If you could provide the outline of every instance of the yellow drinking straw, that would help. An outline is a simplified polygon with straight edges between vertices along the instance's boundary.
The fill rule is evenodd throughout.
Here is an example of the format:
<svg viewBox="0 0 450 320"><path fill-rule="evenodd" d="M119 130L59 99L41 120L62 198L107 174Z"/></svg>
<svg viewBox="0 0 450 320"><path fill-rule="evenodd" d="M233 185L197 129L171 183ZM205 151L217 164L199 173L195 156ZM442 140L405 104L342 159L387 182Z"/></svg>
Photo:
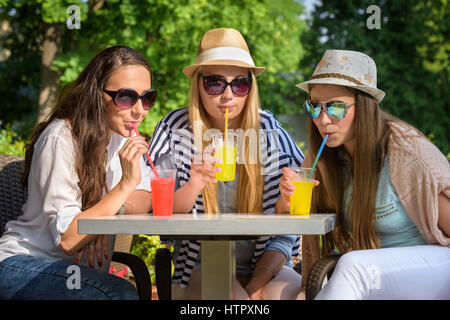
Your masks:
<svg viewBox="0 0 450 320"><path fill-rule="evenodd" d="M227 145L227 135L228 119L228 108L226 108L225 115L225 120L224 137L224 144Z"/></svg>

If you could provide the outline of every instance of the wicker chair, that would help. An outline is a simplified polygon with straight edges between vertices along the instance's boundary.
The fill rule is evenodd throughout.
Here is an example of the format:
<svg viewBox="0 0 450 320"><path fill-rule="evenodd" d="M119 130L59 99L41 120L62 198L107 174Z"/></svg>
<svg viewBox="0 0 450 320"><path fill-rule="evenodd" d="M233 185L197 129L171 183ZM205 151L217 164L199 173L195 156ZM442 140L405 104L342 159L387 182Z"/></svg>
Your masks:
<svg viewBox="0 0 450 320"><path fill-rule="evenodd" d="M10 155L0 155L0 235L3 234L6 223L11 220L15 220L22 212L22 207L27 198L27 191L23 189L20 181L24 168L24 158ZM131 270L136 281L136 285L137 291L141 300L151 300L151 281L147 266L139 257L126 252L120 252L114 251L112 258L113 261L127 265Z"/></svg>
<svg viewBox="0 0 450 320"><path fill-rule="evenodd" d="M315 262L311 268L310 272L308 276L306 285L305 296L306 300L313 300L315 298L322 288L325 278L330 279L335 268L341 255L337 254L335 255L330 255L326 257L321 258Z"/></svg>

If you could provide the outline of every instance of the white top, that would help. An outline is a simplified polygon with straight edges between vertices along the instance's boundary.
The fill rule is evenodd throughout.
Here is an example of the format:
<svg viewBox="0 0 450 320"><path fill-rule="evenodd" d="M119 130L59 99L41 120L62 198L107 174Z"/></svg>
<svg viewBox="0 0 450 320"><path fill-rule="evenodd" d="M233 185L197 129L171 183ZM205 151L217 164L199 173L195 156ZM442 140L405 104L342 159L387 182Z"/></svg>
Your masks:
<svg viewBox="0 0 450 320"><path fill-rule="evenodd" d="M0 239L0 261L17 254L26 255L54 260L65 260L73 262L76 256L67 256L59 246L62 236L76 215L82 212L81 191L78 186L78 177L74 167L75 163L75 147L69 124L65 120L55 119L48 125L35 144L28 182L28 198L22 209L23 214L15 221L11 221L6 224L4 235ZM107 149L106 180L108 190L112 189L121 180L122 172L118 152L128 139L113 133ZM150 173L141 157L141 182L136 189L150 190ZM111 237L109 248L109 259L111 259L114 242L114 237ZM103 268L105 272L109 266L110 261L102 261ZM87 265L87 255L81 259L80 264Z"/></svg>

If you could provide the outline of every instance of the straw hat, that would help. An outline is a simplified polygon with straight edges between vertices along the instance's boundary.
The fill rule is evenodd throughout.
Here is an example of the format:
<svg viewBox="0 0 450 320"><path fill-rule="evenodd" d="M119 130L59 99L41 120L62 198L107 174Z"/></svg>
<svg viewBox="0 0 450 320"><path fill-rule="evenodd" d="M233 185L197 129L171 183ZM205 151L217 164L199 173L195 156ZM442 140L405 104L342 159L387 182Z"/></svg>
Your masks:
<svg viewBox="0 0 450 320"><path fill-rule="evenodd" d="M360 90L367 93L376 99L378 103L384 98L385 94L383 91L377 88L377 74L375 62L367 55L360 52L344 50L327 50L308 81L297 84L297 87L309 93L308 84L332 84L345 86Z"/></svg>
<svg viewBox="0 0 450 320"><path fill-rule="evenodd" d="M183 73L188 77L191 78L196 69L200 66L209 65L224 65L244 67L253 69L256 75L260 74L266 69L263 67L256 67L251 56L245 40L239 31L229 28L220 28L216 29L212 29L205 33L198 48L197 57L194 65L187 66L183 69Z"/></svg>

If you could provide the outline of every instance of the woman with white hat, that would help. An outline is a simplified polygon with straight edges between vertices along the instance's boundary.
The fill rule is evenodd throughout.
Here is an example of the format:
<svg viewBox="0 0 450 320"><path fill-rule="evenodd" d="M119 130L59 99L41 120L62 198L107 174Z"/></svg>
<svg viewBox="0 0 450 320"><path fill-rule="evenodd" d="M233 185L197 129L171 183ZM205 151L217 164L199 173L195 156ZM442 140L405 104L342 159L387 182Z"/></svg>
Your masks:
<svg viewBox="0 0 450 320"><path fill-rule="evenodd" d="M237 30L221 28L211 30L205 33L199 46L195 64L184 68L183 72L191 81L189 107L170 112L158 125L154 132L150 147L151 156L157 165L162 154L172 154L176 163L179 188L175 191L174 212L211 213L225 212L274 214L276 201L279 195L278 183L281 176L281 166L300 166L304 157L302 152L270 112L260 109L256 76L262 73L265 68L255 66L244 38ZM299 253L299 236L284 236L262 237L255 240L236 241L237 276L236 299L294 299L300 290L301 278L292 268L291 256ZM228 132L241 130L243 134L255 132L258 140L242 148L236 167L236 180L228 182L216 181L217 170L213 149L207 147L211 142L206 133L213 131L224 132L226 110L228 110ZM175 270L173 278L172 294L175 299L200 299L199 271L201 241L186 241L175 243ZM260 161L248 161L255 156L252 152L261 146Z"/></svg>
<svg viewBox="0 0 450 320"><path fill-rule="evenodd" d="M322 253L326 255L336 248L342 255L330 280L315 299L450 299L450 166L445 156L414 127L380 110L378 105L385 95L376 85L377 76L375 62L364 53L342 50L327 50L309 81L298 84L299 88L309 93L310 99L304 102L305 112L309 119L308 135L310 150L304 162L305 167L311 166L324 137L328 135L325 148L317 163L316 179L320 181L320 185L314 189L311 212L337 212L339 227L323 239ZM319 255L318 237L309 236L303 238L303 276L305 281L312 263ZM293 186L289 183L290 169L284 168L280 190L283 195L276 204L281 211L288 211L288 198L293 192Z"/></svg>

